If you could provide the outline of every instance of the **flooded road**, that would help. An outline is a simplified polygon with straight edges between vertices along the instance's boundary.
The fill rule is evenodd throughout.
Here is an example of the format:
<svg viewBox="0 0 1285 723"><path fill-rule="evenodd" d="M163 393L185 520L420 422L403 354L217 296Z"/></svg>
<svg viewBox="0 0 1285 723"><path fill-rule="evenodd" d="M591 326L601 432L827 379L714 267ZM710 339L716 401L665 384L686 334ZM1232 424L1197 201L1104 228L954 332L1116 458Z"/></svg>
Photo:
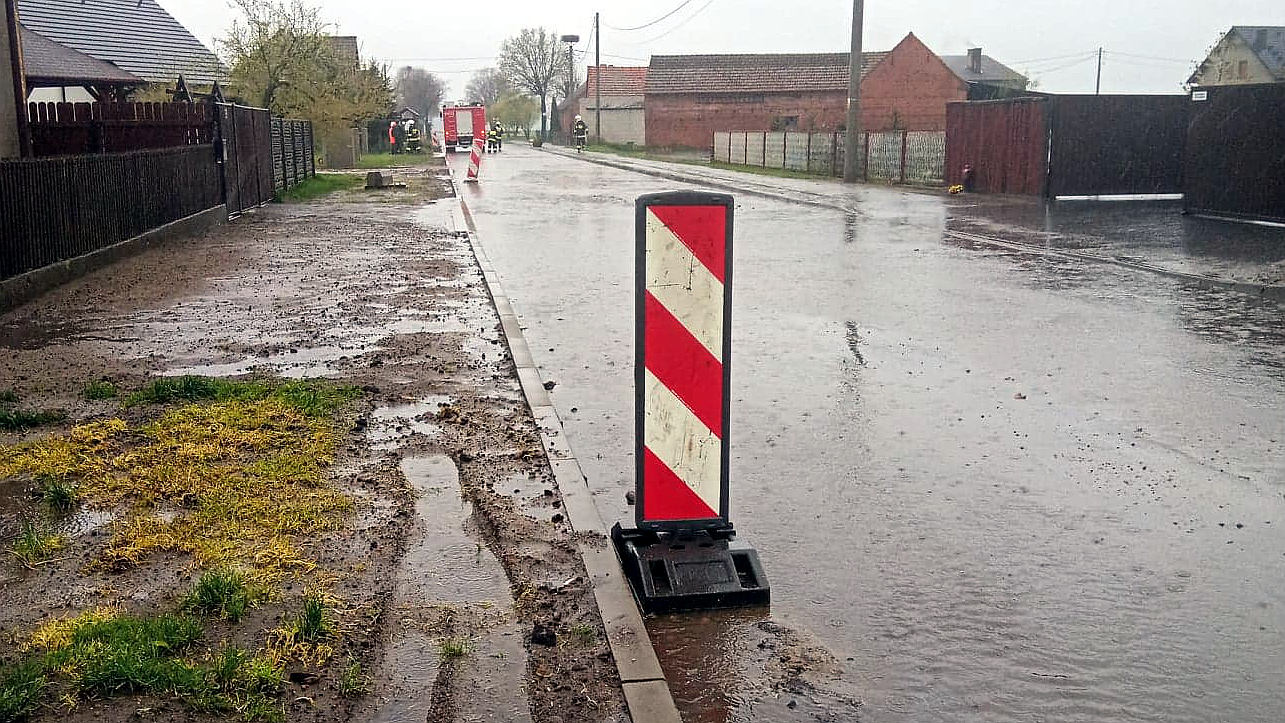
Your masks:
<svg viewBox="0 0 1285 723"><path fill-rule="evenodd" d="M744 540L758 548L774 588L773 610L649 619L674 692L688 721L846 720L953 721L1278 720L1285 700L1285 331L1279 305L1129 270L942 240L952 209L939 197L869 187L855 192L859 216L738 195L732 420L732 518ZM483 182L465 196L546 379L558 381L553 395L605 518L633 519L623 495L632 487L633 198L680 185L514 146L483 168ZM816 640L843 671L823 689L781 683L761 651L781 644L775 626L791 631L789 644L806 650ZM820 655L800 655L804 665L826 664Z"/></svg>

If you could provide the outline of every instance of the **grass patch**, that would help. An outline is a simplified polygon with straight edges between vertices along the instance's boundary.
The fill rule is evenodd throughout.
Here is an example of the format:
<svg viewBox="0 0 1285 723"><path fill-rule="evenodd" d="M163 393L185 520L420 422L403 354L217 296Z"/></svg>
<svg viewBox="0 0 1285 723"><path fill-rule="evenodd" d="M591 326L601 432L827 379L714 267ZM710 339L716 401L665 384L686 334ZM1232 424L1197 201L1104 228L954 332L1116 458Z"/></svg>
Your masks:
<svg viewBox="0 0 1285 723"><path fill-rule="evenodd" d="M733 171L765 176L811 180L824 179L836 180L834 175L823 173L810 173L802 171L739 165L715 161L709 161L708 167L716 169Z"/></svg>
<svg viewBox="0 0 1285 723"><path fill-rule="evenodd" d="M333 647L325 642L337 636L338 630L326 601L320 593L313 592L306 597L302 609L289 624L270 633L268 637L268 655L280 664L288 659L318 666L324 665L334 653Z"/></svg>
<svg viewBox="0 0 1285 723"><path fill-rule="evenodd" d="M326 173L316 175L278 195L277 200L283 203L299 203L313 200L338 191L349 190L364 186L365 179L359 175Z"/></svg>
<svg viewBox="0 0 1285 723"><path fill-rule="evenodd" d="M187 601L187 607L205 614L217 616L234 623L239 621L250 607L261 600L263 596L250 584L243 572L232 567L221 567L203 572Z"/></svg>
<svg viewBox="0 0 1285 723"><path fill-rule="evenodd" d="M10 389L6 389L4 390L0 390L0 404L15 404L20 400L16 392Z"/></svg>
<svg viewBox="0 0 1285 723"><path fill-rule="evenodd" d="M304 602L304 606L295 623L295 627L297 639L307 642L316 642L328 636L334 630L329 615L321 596L313 594L307 597Z"/></svg>
<svg viewBox="0 0 1285 723"><path fill-rule="evenodd" d="M225 648L201 663L191 653L204 632L201 623L192 617L169 615L150 617L121 616L111 609L88 612L76 618L52 620L36 631L22 661L10 667L0 668L0 722L16 721L31 713L58 682L60 688L69 689L64 700L91 699L126 694L147 694L176 699L201 712L235 714L248 721L261 720L278 721L283 719L282 705L274 699L282 688L283 674L275 662L236 647Z"/></svg>
<svg viewBox="0 0 1285 723"><path fill-rule="evenodd" d="M25 566L29 568L35 567L51 560L55 554L65 546L65 539L61 536L52 533L47 526L24 519L21 525L20 534L13 542L10 551Z"/></svg>
<svg viewBox="0 0 1285 723"><path fill-rule="evenodd" d="M78 502L78 493L76 487L62 476L54 475L49 475L41 478L39 483L41 499L51 512L59 514L64 514L74 509Z"/></svg>
<svg viewBox="0 0 1285 723"><path fill-rule="evenodd" d="M353 660L344 668L339 681L338 690L341 696L348 698L358 698L368 693L371 685L371 680L357 660Z"/></svg>
<svg viewBox="0 0 1285 723"><path fill-rule="evenodd" d="M593 626L588 624L577 624L569 628L564 638L569 644L580 647L589 647L595 644L598 639L597 629Z"/></svg>
<svg viewBox="0 0 1285 723"><path fill-rule="evenodd" d="M364 154L358 161L357 167L366 170L373 170L397 167L418 167L432 164L434 156L428 153L418 154L402 154L394 155L390 153Z"/></svg>
<svg viewBox="0 0 1285 723"><path fill-rule="evenodd" d="M119 393L118 387L112 382L105 380L99 380L88 383L82 392L86 399L92 401L98 401L116 398Z"/></svg>
<svg viewBox="0 0 1285 723"><path fill-rule="evenodd" d="M442 659L447 660L458 658L466 655L470 652L471 648L467 639L452 637L441 640L439 644L439 652Z"/></svg>
<svg viewBox="0 0 1285 723"><path fill-rule="evenodd" d="M22 720L36 711L49 686L49 681L42 666L31 661L0 671L0 722L7 723Z"/></svg>
<svg viewBox="0 0 1285 723"><path fill-rule="evenodd" d="M67 416L64 412L55 410L38 410L0 409L0 430L7 431L21 431L49 424L54 424L66 420Z"/></svg>
<svg viewBox="0 0 1285 723"><path fill-rule="evenodd" d="M133 427L117 418L74 427L68 434L0 449L0 480L28 475L36 479L61 479L74 486L81 499L100 508L127 507L130 513L113 523L111 539L100 563L113 570L130 567L157 553L190 554L202 568L236 567L245 571L252 585L267 586L288 574L310 572L316 565L299 550L302 541L345 527L355 501L327 483L326 476L341 435L333 416L359 393L355 389L319 382L241 382L193 377L158 380L128 397L127 404L162 404L186 402L152 422Z"/></svg>

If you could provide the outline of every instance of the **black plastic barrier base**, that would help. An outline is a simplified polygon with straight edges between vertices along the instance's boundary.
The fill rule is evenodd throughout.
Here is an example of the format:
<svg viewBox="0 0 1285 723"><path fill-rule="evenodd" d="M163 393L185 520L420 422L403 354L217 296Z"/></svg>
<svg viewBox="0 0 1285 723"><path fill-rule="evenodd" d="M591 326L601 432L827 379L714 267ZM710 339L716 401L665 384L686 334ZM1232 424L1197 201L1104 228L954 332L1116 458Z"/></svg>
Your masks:
<svg viewBox="0 0 1285 723"><path fill-rule="evenodd" d="M735 543L732 528L686 532L658 532L623 528L617 523L612 530L612 538L634 592L645 612L668 612L688 610L770 605L770 587L756 550Z"/></svg>

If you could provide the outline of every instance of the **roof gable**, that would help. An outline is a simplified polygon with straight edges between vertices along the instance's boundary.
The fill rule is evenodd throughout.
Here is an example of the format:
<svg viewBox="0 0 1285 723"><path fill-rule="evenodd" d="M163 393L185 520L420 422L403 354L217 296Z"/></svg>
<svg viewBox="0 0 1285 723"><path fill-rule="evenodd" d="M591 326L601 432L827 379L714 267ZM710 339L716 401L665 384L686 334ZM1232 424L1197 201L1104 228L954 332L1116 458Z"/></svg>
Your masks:
<svg viewBox="0 0 1285 723"><path fill-rule="evenodd" d="M118 67L149 82L172 83L181 73L191 83L209 84L221 79L225 74L216 56L154 0L18 0L19 17L24 26L57 43Z"/></svg>
<svg viewBox="0 0 1285 723"><path fill-rule="evenodd" d="M1236 33L1267 68L1272 74L1281 79L1285 79L1285 27L1277 26L1234 26L1231 31Z"/></svg>
<svg viewBox="0 0 1285 723"><path fill-rule="evenodd" d="M601 94L606 95L643 95L646 89L649 68L645 67L620 67L607 65L607 66L590 66L588 70L588 78L582 94L591 97L597 95L599 82L601 80Z"/></svg>
<svg viewBox="0 0 1285 723"><path fill-rule="evenodd" d="M714 93L752 93L847 92L849 77L849 53L811 53L807 54L737 54L652 56L645 91L649 94ZM889 54L885 52L862 53L862 78Z"/></svg>
<svg viewBox="0 0 1285 723"><path fill-rule="evenodd" d="M55 42L21 25L19 27L23 53L23 67L29 85L33 87L94 85L140 85L144 83L142 79L115 66Z"/></svg>

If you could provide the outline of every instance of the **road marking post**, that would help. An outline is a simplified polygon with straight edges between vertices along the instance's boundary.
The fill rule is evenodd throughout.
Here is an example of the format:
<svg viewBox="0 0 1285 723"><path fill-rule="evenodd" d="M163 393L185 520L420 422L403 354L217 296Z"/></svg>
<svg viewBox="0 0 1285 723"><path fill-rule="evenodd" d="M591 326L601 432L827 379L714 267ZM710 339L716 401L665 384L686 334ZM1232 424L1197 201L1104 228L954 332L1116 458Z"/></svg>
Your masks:
<svg viewBox="0 0 1285 723"><path fill-rule="evenodd" d="M484 150L484 140L478 138L474 138L471 151L470 159L465 180L467 182L477 182L479 177L481 161Z"/></svg>
<svg viewBox="0 0 1285 723"><path fill-rule="evenodd" d="M613 528L613 538L637 596L646 610L656 611L768 604L771 592L756 551L735 542L729 507L729 460L732 260L734 203L730 195L699 192L674 192L641 196L636 203L636 346L635 377L636 529Z"/></svg>

